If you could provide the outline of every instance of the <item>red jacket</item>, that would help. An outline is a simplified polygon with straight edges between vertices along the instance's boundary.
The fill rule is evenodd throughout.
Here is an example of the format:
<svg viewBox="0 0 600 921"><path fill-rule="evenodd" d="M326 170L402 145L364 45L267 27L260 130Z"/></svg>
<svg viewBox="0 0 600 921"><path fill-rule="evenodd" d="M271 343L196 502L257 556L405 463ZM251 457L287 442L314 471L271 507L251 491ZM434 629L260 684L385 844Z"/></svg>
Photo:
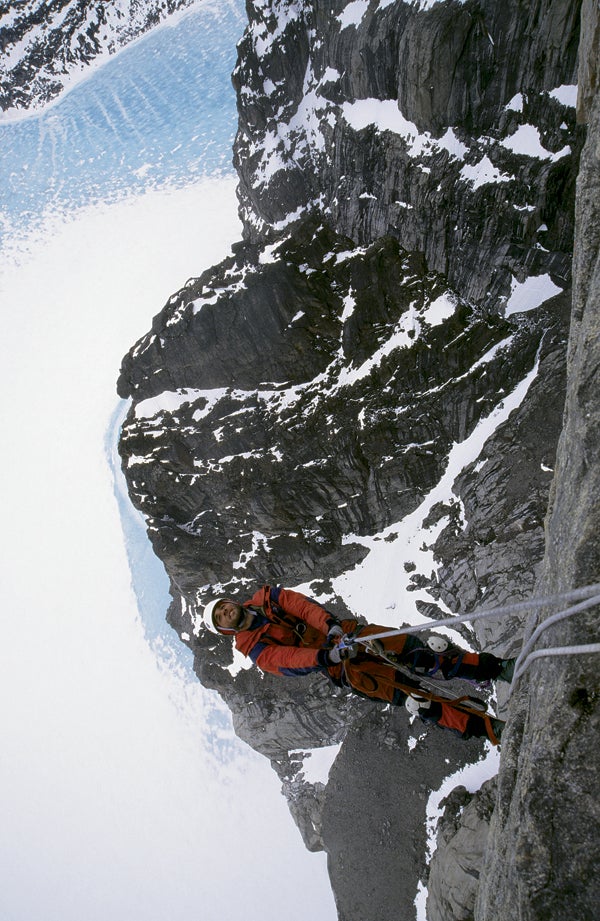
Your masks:
<svg viewBox="0 0 600 921"><path fill-rule="evenodd" d="M280 675L302 675L315 671L327 669L326 649L328 632L337 622L333 616L317 603L311 601L302 594L280 587L272 587L265 585L243 606L254 610L255 617L250 629L238 632L235 637L235 645L244 655L249 656L262 671Z"/></svg>
<svg viewBox="0 0 600 921"><path fill-rule="evenodd" d="M249 657L264 671L279 675L302 675L315 671L326 671L337 685L351 688L362 696L394 704L402 704L408 695L420 687L418 683L398 674L395 667L365 652L360 653L357 658L341 665L330 666L327 657L327 633L338 621L323 608L300 593L279 587L267 586L262 587L243 607L253 609L255 616L250 629L236 632L235 643L240 652ZM456 709L456 701L444 700L428 692L424 695L434 701L429 720L465 736L483 734L481 728L476 732L473 728L473 721L480 723L484 721L489 734L489 717L463 707ZM404 633L387 639L386 647L390 651L402 655L407 638ZM481 657L477 654L463 653L459 657L459 664L478 666ZM357 626L357 621L345 620L340 623L345 633L353 633ZM368 634L375 632L387 632L388 628L376 625L367 625L361 629ZM492 732L489 736L495 745L497 741Z"/></svg>

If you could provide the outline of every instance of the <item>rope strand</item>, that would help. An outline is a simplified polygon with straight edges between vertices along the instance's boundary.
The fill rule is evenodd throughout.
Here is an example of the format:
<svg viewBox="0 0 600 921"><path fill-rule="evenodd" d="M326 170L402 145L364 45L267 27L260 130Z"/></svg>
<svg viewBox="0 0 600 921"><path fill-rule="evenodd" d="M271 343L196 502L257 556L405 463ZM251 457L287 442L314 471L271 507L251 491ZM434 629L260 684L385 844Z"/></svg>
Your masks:
<svg viewBox="0 0 600 921"><path fill-rule="evenodd" d="M413 634L422 632L429 629L434 629L444 626L452 626L457 623L471 622L483 618L500 617L504 615L534 608L541 608L557 602L569 601L594 595L587 607L599 602L595 596L600 594L600 583L599 583L566 592L515 603L495 608L478 610L464 615L454 615L444 619L425 622L419 625L402 627L360 638L361 643L377 639L381 639L401 634Z"/></svg>
<svg viewBox="0 0 600 921"><path fill-rule="evenodd" d="M596 583L565 592L489 609L477 610L469 614L452 616L444 619L431 621L415 626L406 626L380 633L357 638L352 641L366 644L375 639L379 640L401 634L413 634L445 626L452 626L458 623L470 622L484 618L500 617L520 611L546 607L556 603L585 599L574 605L551 615L538 625L523 646L516 660L512 682L511 693L516 682L525 672L533 661L539 658L555 655L591 654L600 652L600 643L555 647L533 650L532 647L546 629L556 623L575 614L600 604L600 584Z"/></svg>
<svg viewBox="0 0 600 921"><path fill-rule="evenodd" d="M522 648L515 663L515 669L513 679L513 683L526 671L531 661L539 656L529 652L539 637L547 628L564 619L600 603L600 595L595 595L590 598L562 611L555 613L539 624ZM578 650L597 651L593 648L589 648L585 646L576 646ZM561 649L566 649L571 647L561 647Z"/></svg>
<svg viewBox="0 0 600 921"><path fill-rule="evenodd" d="M539 658L557 655L563 656L568 655L578 655L596 653L600 653L600 643L580 645L542 648L531 652L521 667L515 669L511 690L516 680L522 676L532 661Z"/></svg>

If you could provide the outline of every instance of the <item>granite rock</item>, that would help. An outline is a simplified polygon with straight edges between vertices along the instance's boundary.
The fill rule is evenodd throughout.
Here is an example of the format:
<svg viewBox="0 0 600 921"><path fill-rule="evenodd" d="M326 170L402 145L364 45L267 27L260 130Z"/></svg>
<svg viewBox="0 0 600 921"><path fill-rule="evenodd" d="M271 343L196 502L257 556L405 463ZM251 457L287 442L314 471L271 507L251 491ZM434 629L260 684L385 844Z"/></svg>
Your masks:
<svg viewBox="0 0 600 921"><path fill-rule="evenodd" d="M485 783L477 793L471 794L462 786L456 787L440 805L445 809L437 828L437 846L431 861L428 884L427 921L473 921L475 903L484 856L488 847L490 834L490 822L496 799L496 778Z"/></svg>
<svg viewBox="0 0 600 921"><path fill-rule="evenodd" d="M598 756L596 743L600 721L597 657L592 654L554 655L534 660L512 694L507 735L498 782L498 801L492 824L494 847L488 853L478 898L478 918L487 921L497 918L501 902L503 913L533 921L550 917L591 919L597 914L596 869L599 860L600 818L597 795ZM574 288L564 425L559 444L547 526L546 550L536 591L548 594L597 583L600 571L599 508L600 468L598 464L600 413L598 402L600 343L599 329L600 275L600 101L595 78L599 56L600 17L597 4L585 2L582 11L582 40L580 114L588 123L588 135L578 179L574 268ZM548 628L536 645L549 648L575 647L597 642L598 604ZM527 625L527 635L564 604L551 606L530 616Z"/></svg>
<svg viewBox="0 0 600 921"><path fill-rule="evenodd" d="M307 848L325 849L341 921L412 919L428 884L430 918L592 918L599 817L593 796L598 687L590 659L551 658L532 667L510 696L495 810L489 827L493 783L474 796L452 792L428 869L427 805L446 777L482 756L484 744L410 726L408 714L334 691L319 675L301 682L236 668L229 640L206 634L199 621L202 604L216 592L245 596L260 582L307 583L340 616L348 613L331 582L366 556L364 539L417 515L434 568L406 561L410 588L426 596L417 607L428 618L513 602L598 579L598 152L598 10L591 0L354 1L253 0L233 77L238 99L239 128L234 151L244 236L228 258L176 291L123 361L117 391L132 402L118 445L132 502L146 516L149 539L169 574L173 599L167 620L193 651L198 680L219 692L231 710L237 734L272 763ZM5 80L1 106L32 107L59 92L70 70L129 39L183 3L138 3L123 17L105 4L34 4L2 21L5 46L26 49ZM509 655L546 613L458 629L471 646ZM314 747L340 746L327 783L307 781L305 763ZM554 627L549 642L578 643L593 635L592 613ZM476 459L453 469L454 449L476 441ZM580 56L578 122L572 91ZM67 23L62 36L52 25L57 10ZM443 499L425 502L447 480Z"/></svg>
<svg viewBox="0 0 600 921"><path fill-rule="evenodd" d="M326 850L340 919L413 918L416 895L427 884L426 807L445 775L482 755L482 746L435 733L413 738L406 714L333 693L319 678L301 684L232 671L229 641L203 635L198 612L211 593L248 594L258 582L310 583L340 615L346 612L330 581L362 558L365 547L347 537L372 535L422 509L424 541L433 524L435 572L411 569L411 586L429 594L420 611L428 618L522 600L541 588L546 516L564 403L576 175L585 129L577 124L569 87L575 83L580 3L540 0L534 4L485 2L364 4L360 20L349 22L354 4L253 2L234 75L240 124L234 152L245 237L229 258L176 292L123 362L118 391L133 402L119 444L132 501L147 515L150 539L171 577L174 600L168 620L193 649L200 681L219 690L231 709L237 733L272 761L307 847ZM473 911L477 876L496 845L487 828L490 791L474 798L451 840L441 834L432 870L429 912ZM466 442L515 403L484 439L476 459L453 477L450 499L424 509L423 500L443 480L454 446ZM525 617L460 629L470 644L506 655L519 649ZM306 783L294 752L325 744L342 746L325 785ZM439 879L454 860L472 880L465 898L444 902ZM400 776L409 796L382 798ZM359 799L360 834L348 803ZM547 296L522 295L545 284Z"/></svg>

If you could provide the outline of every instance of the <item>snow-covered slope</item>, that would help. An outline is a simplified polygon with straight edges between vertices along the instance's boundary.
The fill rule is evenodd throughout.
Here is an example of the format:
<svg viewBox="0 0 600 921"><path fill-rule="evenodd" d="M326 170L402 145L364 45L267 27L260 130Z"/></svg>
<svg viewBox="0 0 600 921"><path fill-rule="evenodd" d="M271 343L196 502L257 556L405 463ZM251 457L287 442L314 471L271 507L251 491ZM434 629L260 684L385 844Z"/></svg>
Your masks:
<svg viewBox="0 0 600 921"><path fill-rule="evenodd" d="M19 3L3 4L0 13L0 46L2 50L0 61L0 110L9 111L11 117L41 108L65 89L85 77L91 63L98 63L178 10L190 6L199 0L123 0L107 3L100 0L54 0L50 3L39 0L27 0Z"/></svg>
<svg viewBox="0 0 600 921"><path fill-rule="evenodd" d="M247 594L263 580L300 587L333 608L393 625L527 598L535 591L544 556L544 527L564 406L576 181L585 131L575 121L580 1L464 0L350 0L253 0L234 75L240 120L235 150L244 238L227 259L176 291L123 361L117 388L132 401L119 446L131 497L148 521L148 534L171 579L170 623L193 652L198 678L227 700L238 734L272 761L308 848L326 850L341 919L452 918L473 910L477 887L443 886L452 863L473 881L480 871L493 791L454 797L444 820L425 909L427 870L444 778L483 757L484 746L412 727L405 713L335 694L317 678L304 681L269 678L233 658L229 641L204 634L198 612L213 592ZM7 12L12 100L26 107L33 100L19 89L31 77L43 6L74 38L41 54L40 100L60 89L65 71L153 21L160 9L150 4L111 8L112 26L105 28L106 5L31 6L30 26ZM516 615L493 625L455 628L466 644L508 655L518 649L524 622ZM310 771L319 746L330 756L322 773ZM482 889L479 904L494 918L493 899ZM487 760L471 790L496 768ZM469 860L459 842L477 837ZM513 888L496 865L490 878Z"/></svg>
<svg viewBox="0 0 600 921"><path fill-rule="evenodd" d="M170 622L195 652L198 677L229 701L238 734L273 761L308 847L327 849L341 918L423 917L427 802L448 772L481 755L481 746L433 735L418 739L404 715L333 695L321 682L263 678L232 660L229 642L204 635L197 615L212 591L247 594L262 580L300 586L332 607L392 625L525 598L532 594L544 551L544 525L564 398L575 185L583 132L575 123L578 4L540 0L533 9L520 3L294 3L253 2L234 75L240 119L235 152L245 239L225 261L176 292L123 362L118 391L134 400L119 446L132 498L148 519L150 539L172 578ZM508 655L518 648L522 624L516 615L497 624L458 629L467 643ZM325 784L307 782L300 751L343 743ZM419 792L410 805L377 797L393 785L395 771ZM354 836L343 803L361 796L361 837ZM372 884L367 893L346 869L366 861Z"/></svg>

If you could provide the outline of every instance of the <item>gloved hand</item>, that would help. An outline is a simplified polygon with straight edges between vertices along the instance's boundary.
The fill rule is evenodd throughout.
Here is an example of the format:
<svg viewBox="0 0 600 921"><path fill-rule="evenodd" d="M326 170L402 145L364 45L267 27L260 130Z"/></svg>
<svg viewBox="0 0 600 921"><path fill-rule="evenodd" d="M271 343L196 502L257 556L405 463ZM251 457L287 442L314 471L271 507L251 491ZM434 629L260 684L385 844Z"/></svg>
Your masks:
<svg viewBox="0 0 600 921"><path fill-rule="evenodd" d="M339 624L335 624L335 625L331 627L327 635L328 642L333 642L335 638L342 637L344 634L344 630Z"/></svg>
<svg viewBox="0 0 600 921"><path fill-rule="evenodd" d="M355 658L358 652L356 645L349 645L341 647L339 646L335 646L330 650L328 652L328 659L331 665L336 665L343 661Z"/></svg>

